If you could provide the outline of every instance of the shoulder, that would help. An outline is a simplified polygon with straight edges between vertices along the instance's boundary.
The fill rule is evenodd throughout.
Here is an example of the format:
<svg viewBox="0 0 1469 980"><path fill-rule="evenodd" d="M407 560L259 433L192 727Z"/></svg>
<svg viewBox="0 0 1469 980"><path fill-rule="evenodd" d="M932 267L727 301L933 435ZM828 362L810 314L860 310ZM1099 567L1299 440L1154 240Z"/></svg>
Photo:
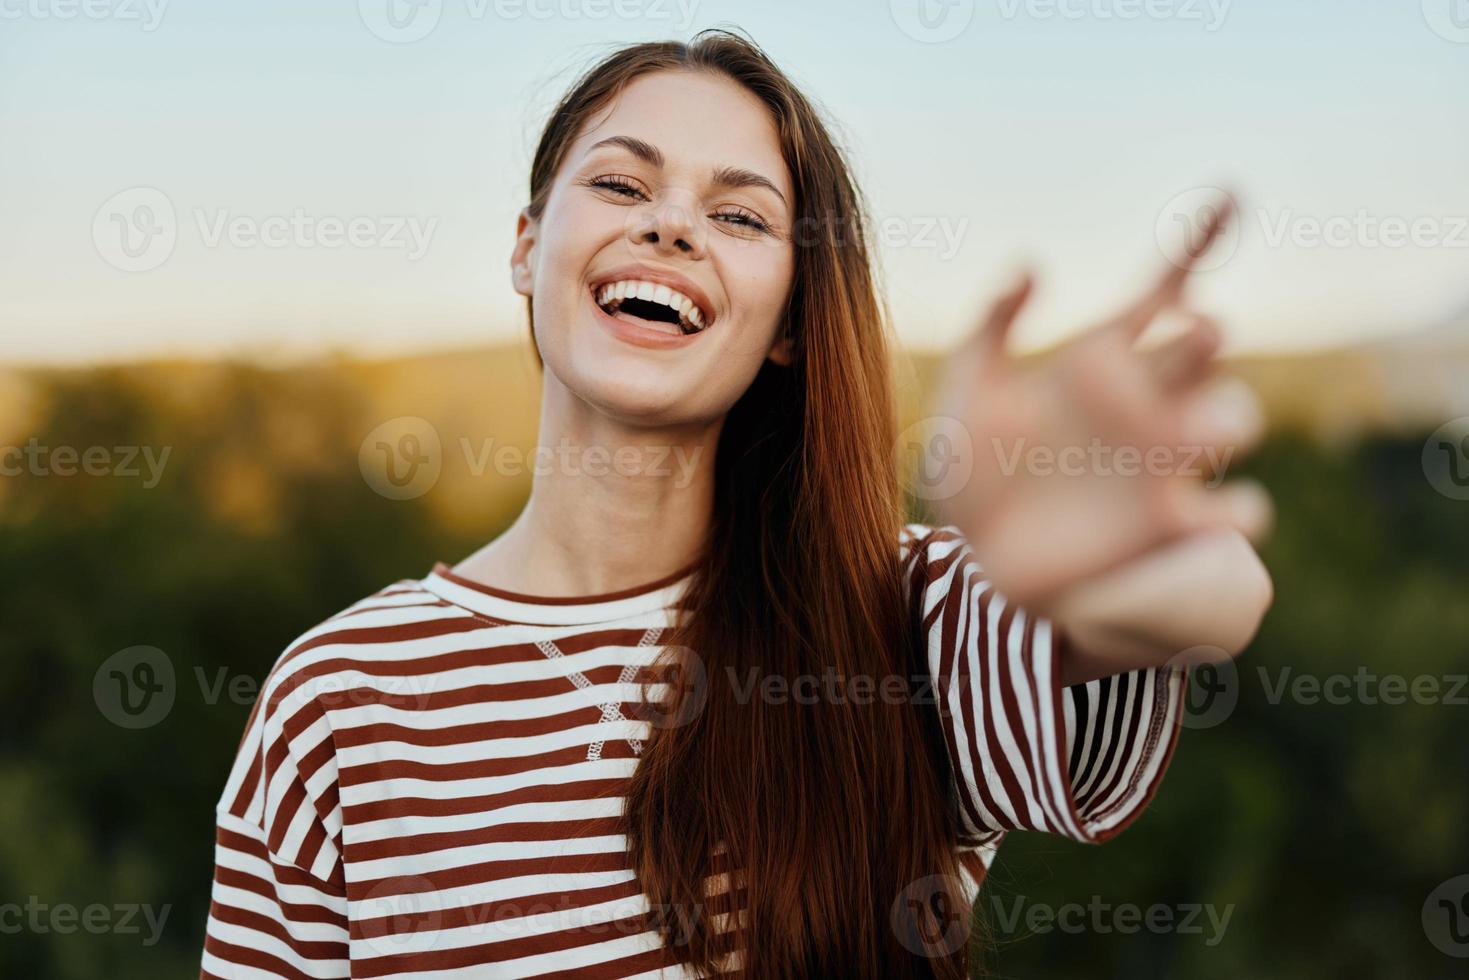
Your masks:
<svg viewBox="0 0 1469 980"><path fill-rule="evenodd" d="M928 574L943 575L961 563L974 564L974 556L968 540L960 529L953 525L932 525L911 521L903 526L899 534L900 553L905 569Z"/></svg>
<svg viewBox="0 0 1469 980"><path fill-rule="evenodd" d="M900 535L901 567L905 585L913 603L926 617L941 609L951 610L973 599L982 599L986 610L1003 609L1008 605L994 588L965 534L955 525L931 525L923 523L909 523L904 526Z"/></svg>
<svg viewBox="0 0 1469 980"><path fill-rule="evenodd" d="M380 688L401 682L417 669L412 662L434 647L434 638L479 627L472 617L428 590L421 579L404 579L394 582L358 600L296 636L277 657L260 688L255 713L266 719L294 713L306 705L318 709L333 707L343 697L367 687Z"/></svg>

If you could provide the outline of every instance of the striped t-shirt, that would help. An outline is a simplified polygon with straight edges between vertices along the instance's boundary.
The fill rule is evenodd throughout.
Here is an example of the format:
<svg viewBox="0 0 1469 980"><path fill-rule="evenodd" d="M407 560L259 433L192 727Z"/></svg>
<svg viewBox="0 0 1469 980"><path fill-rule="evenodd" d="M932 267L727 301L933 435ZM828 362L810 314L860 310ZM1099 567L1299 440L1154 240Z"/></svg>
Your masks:
<svg viewBox="0 0 1469 980"><path fill-rule="evenodd" d="M286 649L263 684L217 808L215 871L201 976L224 978L452 977L692 978L651 928L621 832L622 794L651 730L637 715L640 668L651 665L675 622L687 572L616 593L569 598L522 595L471 583L440 563L423 579L396 582L307 631ZM1181 718L1184 672L1158 667L1063 689L1058 683L1058 637L1047 620L1009 606L989 585L958 529L910 524L901 533L903 568L919 601L935 706L947 744L963 833L961 851L973 895L1005 831L1030 828L1097 843L1117 833L1147 805L1169 761Z"/></svg>

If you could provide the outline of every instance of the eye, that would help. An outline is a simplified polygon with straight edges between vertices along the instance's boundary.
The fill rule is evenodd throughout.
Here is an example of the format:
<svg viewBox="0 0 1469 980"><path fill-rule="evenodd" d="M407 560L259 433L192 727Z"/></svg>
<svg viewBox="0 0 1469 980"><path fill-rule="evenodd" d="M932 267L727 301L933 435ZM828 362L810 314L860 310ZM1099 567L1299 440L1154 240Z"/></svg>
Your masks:
<svg viewBox="0 0 1469 980"><path fill-rule="evenodd" d="M585 186L597 188L633 200L651 200L648 196L636 183L626 176L615 174L610 174L585 179L580 182ZM732 206L732 210L717 212L712 217L716 220L726 224L760 233L770 233L770 226L754 213L738 206Z"/></svg>
<svg viewBox="0 0 1469 980"><path fill-rule="evenodd" d="M714 216L728 223L750 228L755 231L764 232L769 231L769 226L754 213L737 207L734 211L720 212Z"/></svg>
<svg viewBox="0 0 1469 980"><path fill-rule="evenodd" d="M604 175L583 181L588 186L600 188L619 195L630 198L640 199L646 196L630 179L621 175Z"/></svg>

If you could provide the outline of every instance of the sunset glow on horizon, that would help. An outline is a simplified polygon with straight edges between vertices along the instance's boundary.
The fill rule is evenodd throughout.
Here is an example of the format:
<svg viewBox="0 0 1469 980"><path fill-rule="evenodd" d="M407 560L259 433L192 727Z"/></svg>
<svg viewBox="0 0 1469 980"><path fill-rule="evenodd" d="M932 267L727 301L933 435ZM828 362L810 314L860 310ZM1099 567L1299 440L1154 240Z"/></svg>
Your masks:
<svg viewBox="0 0 1469 980"><path fill-rule="evenodd" d="M734 25L746 30L826 111L870 202L885 286L902 342L929 351L955 343L1021 265L1037 270L1041 290L1018 336L1023 345L1045 344L1109 311L1146 283L1164 263L1160 243L1219 186L1238 192L1241 212L1230 254L1196 281L1198 304L1221 315L1233 352L1328 347L1452 322L1469 303L1469 129L1463 125L1469 39L1447 0L1329 3L1250 0L882 0L866 4L733 4L704 0L371 0L307 8L274 0L241 7L126 0L0 0L0 363L62 365L166 355L296 357L338 351L375 356L509 341L525 335L524 300L510 289L508 262L533 147L546 113L577 72L618 44Z"/></svg>

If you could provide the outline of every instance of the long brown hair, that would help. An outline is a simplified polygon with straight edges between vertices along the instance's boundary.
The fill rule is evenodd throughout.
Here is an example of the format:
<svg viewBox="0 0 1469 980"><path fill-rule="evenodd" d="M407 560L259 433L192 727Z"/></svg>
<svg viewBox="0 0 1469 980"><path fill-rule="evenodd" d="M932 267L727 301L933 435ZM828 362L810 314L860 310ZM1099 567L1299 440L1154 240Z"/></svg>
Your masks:
<svg viewBox="0 0 1469 980"><path fill-rule="evenodd" d="M814 107L752 41L734 32L708 29L687 42L642 43L619 49L584 73L553 111L532 161L529 214L539 218L561 161L587 121L638 76L659 71L713 72L733 80L760 98L773 116L795 190L795 272L784 329L793 342L794 360L787 369L767 361L726 419L716 457L715 513L702 563L686 596L684 624L668 647L689 683L677 685L671 712L687 724L656 727L626 792L626 827L633 867L654 909L652 919L679 957L703 972L716 972L734 940L746 975L754 977L963 978L967 951L930 941L908 902L967 916L957 893L956 831L946 756L936 729L935 709L906 697L830 697L826 682L863 678L906 684L925 669L897 551L904 504L891 451L895 432L887 321L870 266L865 206L844 159ZM765 698L750 679L816 677L817 698ZM733 870L728 897L706 879ZM717 913L742 907L741 919L724 925Z"/></svg>

